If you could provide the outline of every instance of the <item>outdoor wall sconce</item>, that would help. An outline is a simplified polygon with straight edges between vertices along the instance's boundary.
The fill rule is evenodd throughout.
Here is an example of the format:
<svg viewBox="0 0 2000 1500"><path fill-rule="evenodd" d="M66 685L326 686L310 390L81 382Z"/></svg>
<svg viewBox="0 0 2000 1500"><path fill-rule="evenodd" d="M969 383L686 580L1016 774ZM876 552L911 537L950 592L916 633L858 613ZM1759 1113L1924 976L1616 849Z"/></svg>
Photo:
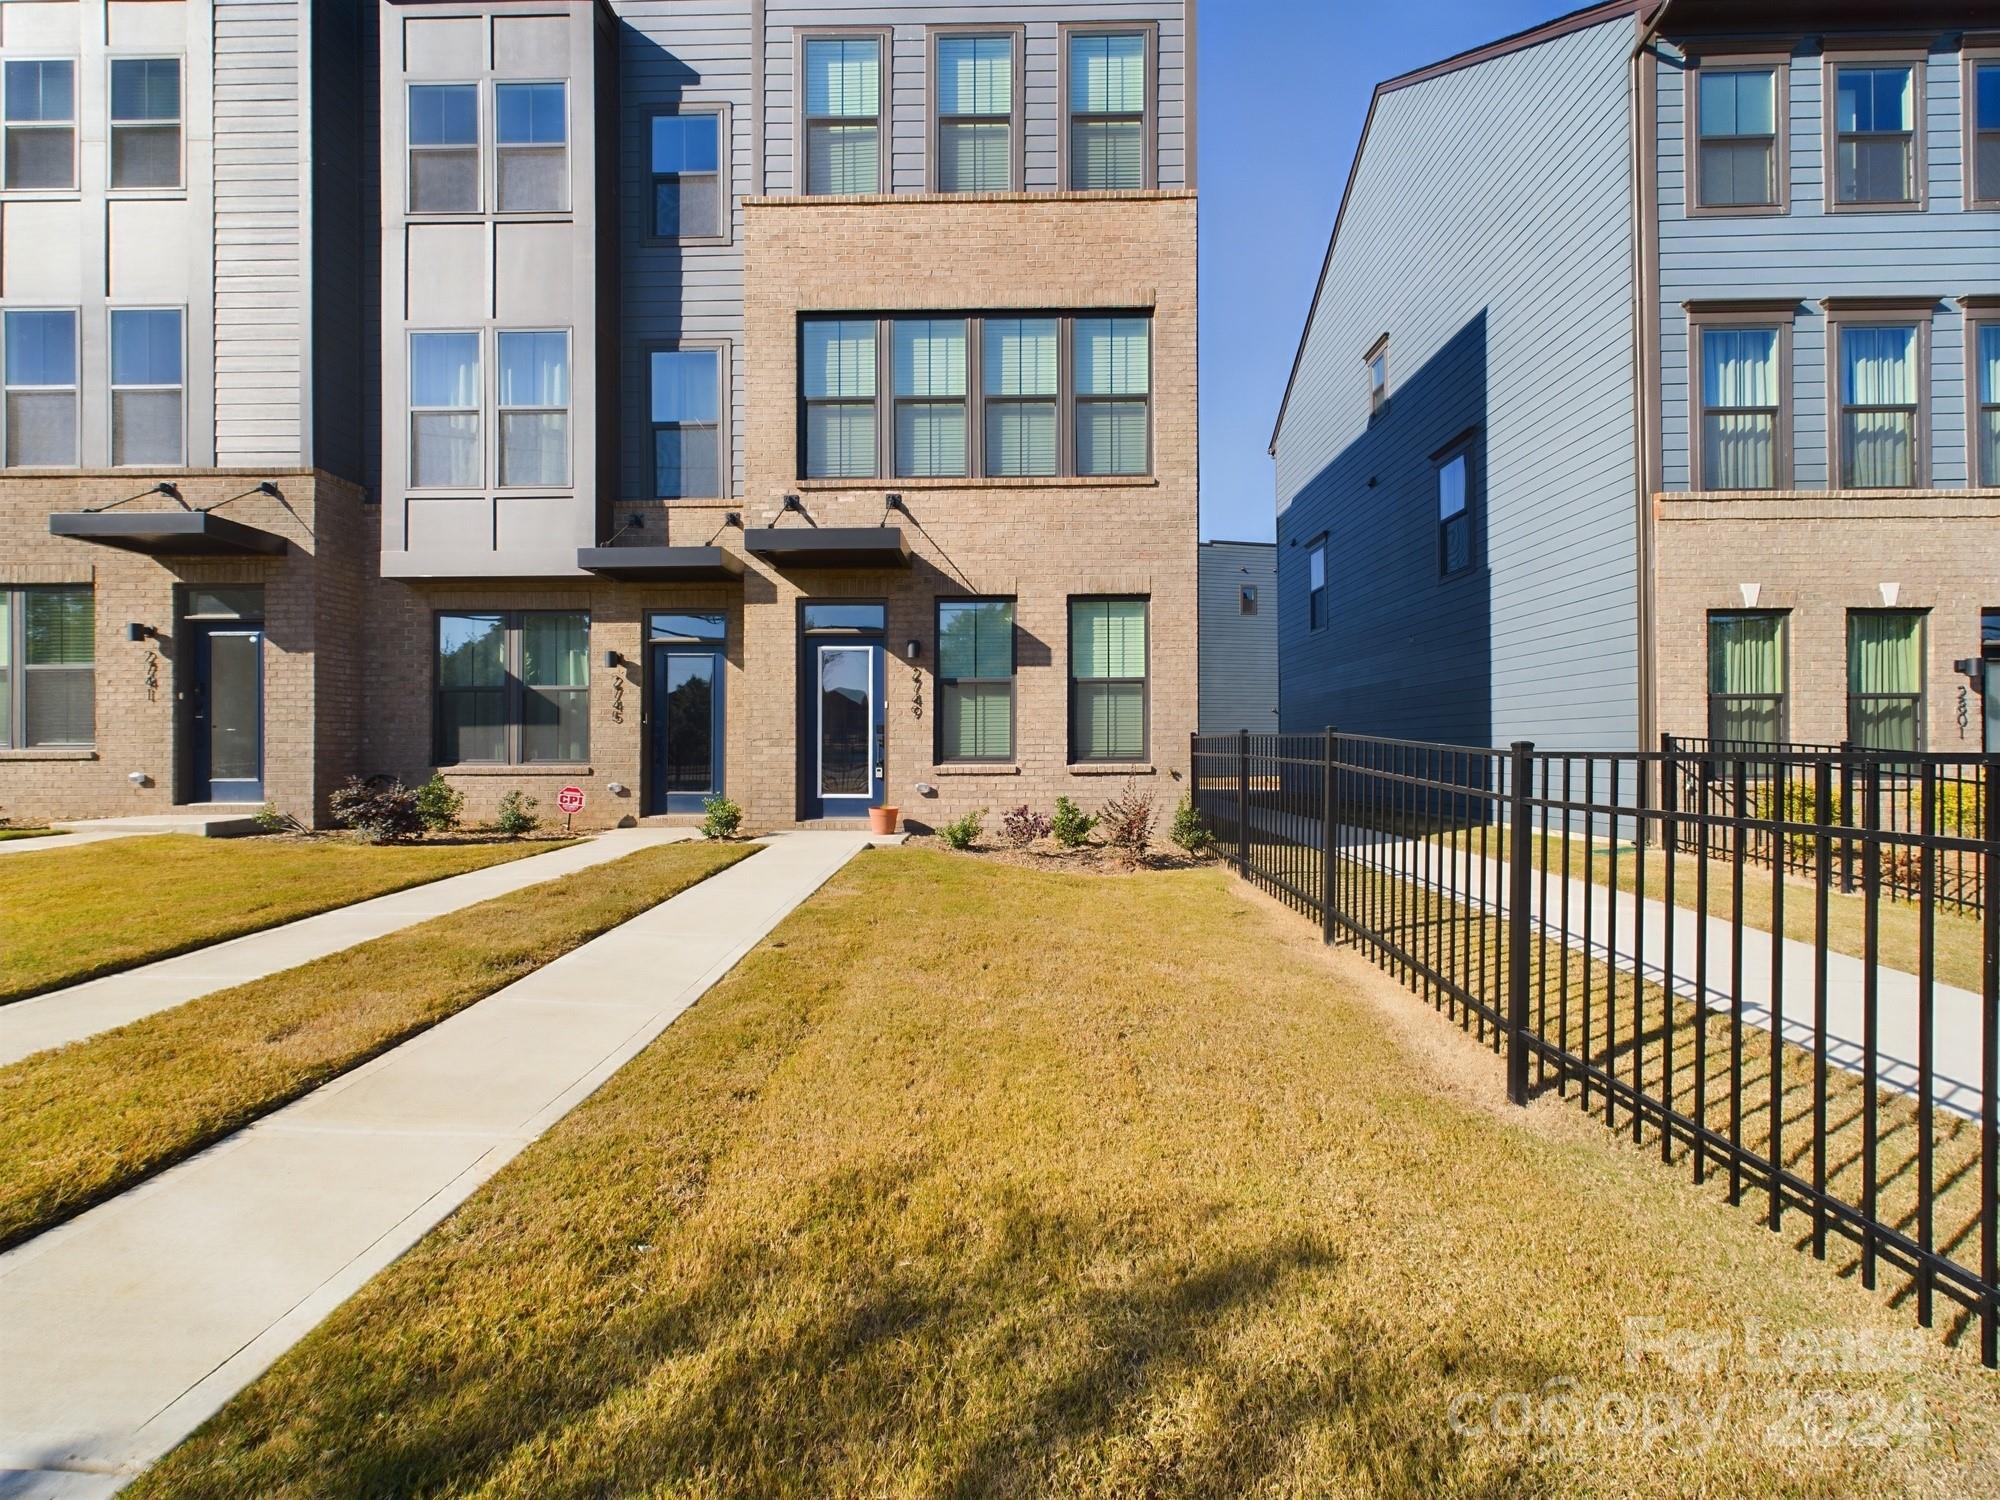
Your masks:
<svg viewBox="0 0 2000 1500"><path fill-rule="evenodd" d="M604 652L603 661L604 667L609 670L615 670L620 668L625 664L624 659L620 653L614 650Z"/></svg>
<svg viewBox="0 0 2000 1500"><path fill-rule="evenodd" d="M141 623L133 622L127 624L125 628L127 641L137 643L150 638L156 638L158 633L155 628Z"/></svg>
<svg viewBox="0 0 2000 1500"><path fill-rule="evenodd" d="M148 774L142 771L135 771L127 773L127 780L136 788L143 788L150 785L150 778Z"/></svg>
<svg viewBox="0 0 2000 1500"><path fill-rule="evenodd" d="M625 796L629 794L629 788L625 785L615 781L608 784L607 791L614 796Z"/></svg>
<svg viewBox="0 0 2000 1500"><path fill-rule="evenodd" d="M897 493L887 493L885 497L885 505L887 509L899 512L906 516L910 514L901 494Z"/></svg>
<svg viewBox="0 0 2000 1500"><path fill-rule="evenodd" d="M921 642L917 639L912 638L906 642L904 650L906 658L913 663L921 658Z"/></svg>

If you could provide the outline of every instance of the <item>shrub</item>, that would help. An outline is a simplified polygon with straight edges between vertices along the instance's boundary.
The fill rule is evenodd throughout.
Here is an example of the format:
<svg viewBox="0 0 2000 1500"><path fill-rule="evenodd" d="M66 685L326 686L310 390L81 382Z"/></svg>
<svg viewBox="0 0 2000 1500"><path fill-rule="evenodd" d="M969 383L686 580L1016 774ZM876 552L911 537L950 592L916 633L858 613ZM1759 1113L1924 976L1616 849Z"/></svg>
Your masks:
<svg viewBox="0 0 2000 1500"><path fill-rule="evenodd" d="M465 796L449 784L436 770L430 777L415 793L417 810L425 830L434 833L450 832L459 826Z"/></svg>
<svg viewBox="0 0 2000 1500"><path fill-rule="evenodd" d="M368 779L352 778L332 794L329 801L332 818L340 825L360 832L372 842L383 843L413 838L422 833L423 825L417 806L417 793L393 778L377 776Z"/></svg>
<svg viewBox="0 0 2000 1500"><path fill-rule="evenodd" d="M266 834L293 833L304 833L308 831L295 817L279 809L267 800L252 817L259 831ZM4 819L0 819L0 826L4 826Z"/></svg>
<svg viewBox="0 0 2000 1500"><path fill-rule="evenodd" d="M1170 831L1172 841L1191 856L1200 856L1209 852L1214 843L1214 836L1193 804L1191 793L1184 793L1176 808Z"/></svg>
<svg viewBox="0 0 2000 1500"><path fill-rule="evenodd" d="M1058 844L1067 849L1073 849L1083 846L1097 823L1097 819L1083 812L1072 799L1066 796L1058 796L1051 824L1051 831Z"/></svg>
<svg viewBox="0 0 2000 1500"><path fill-rule="evenodd" d="M1136 863L1150 843L1156 816L1153 800L1140 796L1133 781L1128 780L1120 794L1107 802L1100 811L1097 821L1103 831L1106 842L1122 854L1127 863Z"/></svg>
<svg viewBox="0 0 2000 1500"><path fill-rule="evenodd" d="M705 814L701 829L704 838L711 840L726 840L737 835L743 816L741 807L726 796L718 795L705 799L703 806Z"/></svg>
<svg viewBox="0 0 2000 1500"><path fill-rule="evenodd" d="M496 826L501 833L516 838L534 831L542 821L536 811L538 800L515 788L503 795L498 804Z"/></svg>
<svg viewBox="0 0 2000 1500"><path fill-rule="evenodd" d="M1787 778L1782 784L1782 797L1777 786L1767 781L1755 787L1749 798L1748 815L1758 820L1810 825L1818 825L1816 788L1808 781ZM1813 834L1794 832L1784 836L1789 857L1795 862L1811 864L1817 855L1818 838ZM1843 820L1843 802L1837 787L1830 791L1830 825L1838 827Z"/></svg>
<svg viewBox="0 0 2000 1500"><path fill-rule="evenodd" d="M1003 814L1001 828L1003 838L1016 849L1025 849L1041 838L1048 837L1053 829L1048 817L1023 804Z"/></svg>
<svg viewBox="0 0 2000 1500"><path fill-rule="evenodd" d="M982 808L967 813L958 819L944 825L939 830L939 835L951 849L963 851L971 849L983 830L983 820L986 810Z"/></svg>

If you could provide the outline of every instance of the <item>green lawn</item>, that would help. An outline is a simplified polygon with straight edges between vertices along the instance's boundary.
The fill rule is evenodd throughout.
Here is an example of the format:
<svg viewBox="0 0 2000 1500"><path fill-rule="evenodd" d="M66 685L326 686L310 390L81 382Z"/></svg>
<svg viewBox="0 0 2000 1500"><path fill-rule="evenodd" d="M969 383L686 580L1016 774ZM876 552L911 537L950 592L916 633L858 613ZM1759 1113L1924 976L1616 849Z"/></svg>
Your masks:
<svg viewBox="0 0 2000 1500"><path fill-rule="evenodd" d="M239 987L217 992L100 1035L0 1068L0 1248L40 1232L212 1143L753 852L751 846L686 843L647 849L547 884L503 896Z"/></svg>
<svg viewBox="0 0 2000 1500"><path fill-rule="evenodd" d="M1087 878L904 849L864 854L639 1057L134 1486L133 1495L829 1496L1822 1495L1969 1491L2000 1462L1993 1378L1907 1321L1562 1104L1507 1110L1491 1059L1351 955L1325 956L1309 923L1243 899L1220 869ZM1712 1377L1624 1359L1627 1317L1658 1317L1679 1330L1768 1330L1885 1340L1907 1355L1889 1374L1763 1373L1736 1359ZM1818 1390L1920 1416L1929 1433L1892 1443L1785 1442L1788 1404ZM1515 1392L1607 1417L1560 1436L1495 1431L1492 1403ZM1616 1431L1642 1401L1689 1424L1664 1441Z"/></svg>
<svg viewBox="0 0 2000 1500"><path fill-rule="evenodd" d="M215 840L168 835L110 841L0 861L0 1004L156 960L379 895L561 847L554 841L372 845L344 838Z"/></svg>

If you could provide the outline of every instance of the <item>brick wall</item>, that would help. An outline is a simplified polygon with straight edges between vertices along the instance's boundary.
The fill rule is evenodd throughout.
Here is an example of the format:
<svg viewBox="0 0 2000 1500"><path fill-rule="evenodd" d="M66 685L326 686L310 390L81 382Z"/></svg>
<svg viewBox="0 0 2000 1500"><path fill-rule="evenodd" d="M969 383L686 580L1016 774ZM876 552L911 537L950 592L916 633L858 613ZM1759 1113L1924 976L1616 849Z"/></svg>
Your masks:
<svg viewBox="0 0 2000 1500"><path fill-rule="evenodd" d="M1952 670L1953 660L1979 654L1979 610L2000 607L2000 490L1852 493L1805 491L1749 499L1673 493L1657 502L1659 719L1663 732L1699 737L1707 734L1707 616L1711 610L1788 609L1789 737L1796 741L1837 743L1846 737L1846 637L1848 609L1892 607L1927 610L1927 748L1945 753L1980 749L1981 700L1966 690L1967 724L1959 727L1960 692L1970 685Z"/></svg>

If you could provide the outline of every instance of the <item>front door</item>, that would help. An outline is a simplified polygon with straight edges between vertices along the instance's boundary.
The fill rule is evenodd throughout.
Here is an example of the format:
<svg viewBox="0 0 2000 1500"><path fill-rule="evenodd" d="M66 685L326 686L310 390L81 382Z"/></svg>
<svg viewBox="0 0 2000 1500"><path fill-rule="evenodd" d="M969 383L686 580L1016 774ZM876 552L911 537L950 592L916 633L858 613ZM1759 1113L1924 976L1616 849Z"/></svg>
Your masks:
<svg viewBox="0 0 2000 1500"><path fill-rule="evenodd" d="M881 605L813 604L804 605L799 737L802 818L860 818L884 801L886 747L883 612Z"/></svg>
<svg viewBox="0 0 2000 1500"><path fill-rule="evenodd" d="M722 613L658 612L648 616L647 767L643 801L647 814L703 812L706 801L724 793L724 673L727 621Z"/></svg>
<svg viewBox="0 0 2000 1500"><path fill-rule="evenodd" d="M193 794L199 802L257 803L264 801L262 657L265 633L259 625L189 624L195 635L195 687L190 721L193 755Z"/></svg>

